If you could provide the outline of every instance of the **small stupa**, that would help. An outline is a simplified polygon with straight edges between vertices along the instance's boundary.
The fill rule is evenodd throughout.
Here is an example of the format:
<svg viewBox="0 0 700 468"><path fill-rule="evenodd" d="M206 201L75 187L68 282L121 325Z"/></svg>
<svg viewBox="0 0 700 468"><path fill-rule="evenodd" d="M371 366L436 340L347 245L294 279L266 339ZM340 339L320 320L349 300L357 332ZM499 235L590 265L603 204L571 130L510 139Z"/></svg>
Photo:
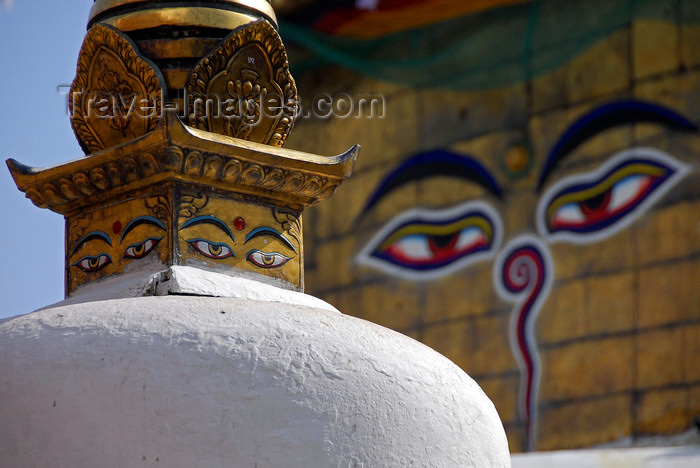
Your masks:
<svg viewBox="0 0 700 468"><path fill-rule="evenodd" d="M510 467L507 440L495 408L474 381L446 358L406 336L340 313L328 303L304 294L302 209L329 197L351 173L359 151L357 146L338 156L319 156L283 148L298 111L297 91L271 5L264 0L173 1L95 0L70 95L72 126L86 156L40 170L7 160L18 188L36 205L66 217L65 301L32 313L0 321L0 458L5 466L332 467L393 466Z"/></svg>

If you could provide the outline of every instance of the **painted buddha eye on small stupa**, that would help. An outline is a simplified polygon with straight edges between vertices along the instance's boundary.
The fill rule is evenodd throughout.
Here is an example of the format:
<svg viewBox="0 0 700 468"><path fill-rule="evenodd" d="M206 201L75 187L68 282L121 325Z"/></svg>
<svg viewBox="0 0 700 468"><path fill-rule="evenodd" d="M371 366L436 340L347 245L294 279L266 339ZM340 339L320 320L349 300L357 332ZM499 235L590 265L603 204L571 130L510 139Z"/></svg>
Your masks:
<svg viewBox="0 0 700 468"><path fill-rule="evenodd" d="M282 266L288 262L291 258L284 255L278 252L273 252L269 253L258 250L251 250L246 255L246 259L257 267L268 269L277 268Z"/></svg>
<svg viewBox="0 0 700 468"><path fill-rule="evenodd" d="M71 265L76 266L87 273L97 272L113 262L111 258L108 254L104 253L94 256L86 256Z"/></svg>
<svg viewBox="0 0 700 468"><path fill-rule="evenodd" d="M543 235L548 235L555 239L559 237L580 242L597 239L596 234L606 234L610 231L622 228L633 220L632 213L649 206L674 185L685 169L683 165L665 153L649 148L636 148L624 151L615 156L597 171L563 179L545 193L540 205L538 224Z"/></svg>
<svg viewBox="0 0 700 468"><path fill-rule="evenodd" d="M139 243L128 246L124 254L124 258L135 259L140 259L145 257L152 251L156 248L158 244L164 237L158 238L149 238Z"/></svg>
<svg viewBox="0 0 700 468"><path fill-rule="evenodd" d="M246 255L246 260L255 266L264 269L272 269L281 267L291 260L293 257L285 255L279 252L268 252L258 249L251 249ZM280 232L272 227L263 226L252 230L246 237L245 244L255 240L262 241L266 244L270 241L278 241L286 248L290 249L291 252L298 253L291 241Z"/></svg>
<svg viewBox="0 0 700 468"><path fill-rule="evenodd" d="M234 256L232 249L226 243L216 243L202 239L193 239L187 241L196 251L205 256L212 259L219 260Z"/></svg>
<svg viewBox="0 0 700 468"><path fill-rule="evenodd" d="M81 257L70 265L78 268L87 273L93 273L101 270L113 262L110 255L102 249L108 246L110 250L113 245L111 238L103 231L92 231L76 242L70 254L69 258L74 258L78 256L78 252L87 250L87 253L83 253Z"/></svg>
<svg viewBox="0 0 700 468"><path fill-rule="evenodd" d="M155 249L163 238L163 236L152 235L151 232L162 231L166 231L165 225L159 220L150 216L140 216L129 222L121 234L120 243L133 239L138 241L127 246L124 250L124 259L136 260L144 258ZM114 226L118 227L118 222ZM118 232L118 229L114 228L113 229Z"/></svg>
<svg viewBox="0 0 700 468"><path fill-rule="evenodd" d="M196 231L207 238L197 237L185 240L198 253L208 258L216 260L220 260L231 257L235 257L233 250L228 244L211 240L210 236L220 236L223 234L235 242L234 236L228 225L218 218L210 215L204 215L191 219L183 224L181 231L198 226L205 231Z"/></svg>

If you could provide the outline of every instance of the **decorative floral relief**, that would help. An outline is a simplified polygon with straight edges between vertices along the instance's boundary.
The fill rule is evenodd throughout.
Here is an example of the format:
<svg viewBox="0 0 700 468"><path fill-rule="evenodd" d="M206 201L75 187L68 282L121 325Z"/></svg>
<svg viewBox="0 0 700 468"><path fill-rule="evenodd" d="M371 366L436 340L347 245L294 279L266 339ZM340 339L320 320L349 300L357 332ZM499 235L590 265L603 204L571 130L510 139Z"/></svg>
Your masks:
<svg viewBox="0 0 700 468"><path fill-rule="evenodd" d="M180 201L179 217L189 218L193 216L198 213L198 211L205 207L208 201L208 196L204 193L199 193L195 195L185 195L181 196Z"/></svg>
<svg viewBox="0 0 700 468"><path fill-rule="evenodd" d="M262 105L267 95L267 89L256 82L260 75L253 70L245 69L241 71L241 79L231 80L227 81L227 93L226 98L231 104L227 110L231 111L231 115L224 115L225 122L224 125L225 135L248 140L251 136L254 126L260 122Z"/></svg>
<svg viewBox="0 0 700 468"><path fill-rule="evenodd" d="M137 138L155 129L161 117L163 91L166 87L164 79L155 65L139 53L134 43L125 35L108 25L96 24L89 31L83 43L78 60L76 76L71 86L69 103L71 114L71 123L81 146L86 154L91 154Z"/></svg>
<svg viewBox="0 0 700 468"><path fill-rule="evenodd" d="M204 130L279 147L283 146L291 130L298 107L298 99L296 85L290 73L286 51L277 31L265 19L241 27L232 32L214 51L204 58L194 67L187 84L189 125Z"/></svg>
<svg viewBox="0 0 700 468"><path fill-rule="evenodd" d="M97 81L98 86L100 87L97 93L103 93L108 96L118 96L122 97L134 95L134 91L127 81L123 80L116 72L109 70L105 70L100 76ZM129 125L131 120L130 107L124 99L117 99L114 111L115 115L108 119L109 125L120 132L123 137L126 137L126 129Z"/></svg>

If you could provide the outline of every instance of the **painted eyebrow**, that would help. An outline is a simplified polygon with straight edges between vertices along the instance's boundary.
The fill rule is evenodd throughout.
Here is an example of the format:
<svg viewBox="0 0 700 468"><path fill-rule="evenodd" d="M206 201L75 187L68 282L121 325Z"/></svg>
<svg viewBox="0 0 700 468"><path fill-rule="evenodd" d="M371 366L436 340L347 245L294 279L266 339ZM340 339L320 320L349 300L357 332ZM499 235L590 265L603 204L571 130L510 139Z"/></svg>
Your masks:
<svg viewBox="0 0 700 468"><path fill-rule="evenodd" d="M267 235L270 235L279 239L284 243L296 253L298 253L293 245L283 234L272 228L268 227L259 227L250 232L246 237L244 244L256 237Z"/></svg>
<svg viewBox="0 0 700 468"><path fill-rule="evenodd" d="M72 257L83 244L89 241L94 240L101 240L107 243L112 247L112 242L109 236L105 232L101 231L94 231L84 236L81 240L77 242L71 253L70 257Z"/></svg>
<svg viewBox="0 0 700 468"><path fill-rule="evenodd" d="M442 150L436 150L416 155L404 162L384 178L367 202L361 213L365 213L391 192L410 182L434 176L443 176L456 177L477 183L498 198L502 198L502 190L491 174L476 160L470 156L457 154Z"/></svg>
<svg viewBox="0 0 700 468"><path fill-rule="evenodd" d="M188 221L182 226L181 230L195 225L202 224L210 224L215 226L223 230L235 243L235 240L232 232L226 224L222 221L214 216L208 215L200 216Z"/></svg>
<svg viewBox="0 0 700 468"><path fill-rule="evenodd" d="M155 226L163 230L166 230L165 225L160 221L155 218L148 216L141 216L143 217L138 217L133 220L127 225L122 234L120 241L121 244L126 235L138 226L143 224L147 224Z"/></svg>
<svg viewBox="0 0 700 468"><path fill-rule="evenodd" d="M633 100L625 100L611 103L601 106L586 114L571 125L558 141L549 154L540 176L537 187L537 191L541 191L542 187L557 165L569 154L587 140L605 131L618 126L633 123L657 123L679 131L698 132L698 126L671 109L651 103Z"/></svg>

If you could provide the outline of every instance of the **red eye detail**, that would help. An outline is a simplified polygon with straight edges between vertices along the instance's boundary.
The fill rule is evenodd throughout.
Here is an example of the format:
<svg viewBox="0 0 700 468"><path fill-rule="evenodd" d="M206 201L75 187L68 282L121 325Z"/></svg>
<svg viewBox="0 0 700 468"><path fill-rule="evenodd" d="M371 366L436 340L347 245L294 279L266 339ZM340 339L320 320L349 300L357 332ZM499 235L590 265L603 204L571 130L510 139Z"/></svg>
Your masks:
<svg viewBox="0 0 700 468"><path fill-rule="evenodd" d="M244 218L240 217L237 217L234 222L234 226L238 231L242 231L246 226L246 222Z"/></svg>
<svg viewBox="0 0 700 468"><path fill-rule="evenodd" d="M200 239L187 241L194 249L204 256L212 259L219 260L234 256L233 252L226 244L214 243Z"/></svg>
<svg viewBox="0 0 700 468"><path fill-rule="evenodd" d="M459 238L459 232L441 236L428 236L428 245L431 252L437 257L442 257L452 255L455 253L455 247Z"/></svg>
<svg viewBox="0 0 700 468"><path fill-rule="evenodd" d="M472 227L444 235L434 235L418 233L410 234L399 238L391 244L383 249L379 248L373 252L374 256L404 267L421 270L438 268L451 263L471 253L485 250L490 247L489 241L482 230Z"/></svg>
<svg viewBox="0 0 700 468"><path fill-rule="evenodd" d="M490 205L480 201L470 201L458 206L446 209L414 209L405 211L387 223L369 242L357 256L358 263L382 270L389 274L416 280L435 279L475 262L480 261L492 255L498 248L502 236L500 218Z"/></svg>
<svg viewBox="0 0 700 468"><path fill-rule="evenodd" d="M672 188L688 171L688 167L665 154L650 148L634 148L618 154L594 172L571 176L560 181L545 193L538 207L538 228L541 232L554 238L577 243L594 242L627 226L637 218L633 213L648 209L655 202Z"/></svg>
<svg viewBox="0 0 700 468"><path fill-rule="evenodd" d="M598 230L615 222L630 211L648 196L664 179L642 174L635 174L622 179L603 192L590 197L563 205L555 212L549 230L569 230L579 232L586 232Z"/></svg>
<svg viewBox="0 0 700 468"><path fill-rule="evenodd" d="M72 265L76 266L87 273L97 272L113 262L108 254L101 254L97 256L88 256L83 258L77 262Z"/></svg>
<svg viewBox="0 0 700 468"><path fill-rule="evenodd" d="M595 217L605 213L607 210L610 204L612 192L612 187L604 192L587 200L581 201L579 204L581 210L584 215L588 217Z"/></svg>
<svg viewBox="0 0 700 468"><path fill-rule="evenodd" d="M132 245L127 248L124 254L124 258L136 259L140 259L146 257L150 252L154 250L162 238L149 238L141 243Z"/></svg>
<svg viewBox="0 0 700 468"><path fill-rule="evenodd" d="M283 255L277 252L268 253L257 250L252 250L247 255L247 260L260 268L269 269L281 267L288 262L291 258Z"/></svg>

